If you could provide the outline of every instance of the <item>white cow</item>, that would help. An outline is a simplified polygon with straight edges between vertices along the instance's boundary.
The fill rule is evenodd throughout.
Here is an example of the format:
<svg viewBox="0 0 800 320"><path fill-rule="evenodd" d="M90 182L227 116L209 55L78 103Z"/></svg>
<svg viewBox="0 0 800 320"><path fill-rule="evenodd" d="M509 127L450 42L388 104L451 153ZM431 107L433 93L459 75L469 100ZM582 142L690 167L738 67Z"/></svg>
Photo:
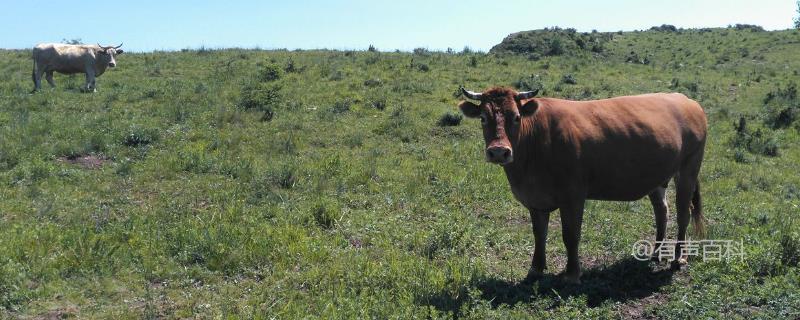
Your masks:
<svg viewBox="0 0 800 320"><path fill-rule="evenodd" d="M124 53L120 46L80 45L74 45L54 43L37 44L33 49L33 68L32 77L35 85L34 91L41 89L41 76L46 73L46 81L54 88L53 71L65 74L86 73L86 85L80 89L90 92L96 92L95 79L104 73L107 67L116 67L115 55Z"/></svg>

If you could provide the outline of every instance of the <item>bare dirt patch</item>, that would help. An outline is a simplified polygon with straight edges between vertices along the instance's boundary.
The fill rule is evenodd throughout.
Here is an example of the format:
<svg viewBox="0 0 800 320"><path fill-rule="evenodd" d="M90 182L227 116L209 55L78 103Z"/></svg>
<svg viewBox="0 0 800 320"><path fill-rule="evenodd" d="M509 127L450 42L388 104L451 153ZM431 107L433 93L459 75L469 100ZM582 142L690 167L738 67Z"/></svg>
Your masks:
<svg viewBox="0 0 800 320"><path fill-rule="evenodd" d="M84 156L66 157L61 157L57 158L57 162L62 162L80 166L85 169L98 169L102 167L106 163L110 162L110 160L98 155L82 155Z"/></svg>

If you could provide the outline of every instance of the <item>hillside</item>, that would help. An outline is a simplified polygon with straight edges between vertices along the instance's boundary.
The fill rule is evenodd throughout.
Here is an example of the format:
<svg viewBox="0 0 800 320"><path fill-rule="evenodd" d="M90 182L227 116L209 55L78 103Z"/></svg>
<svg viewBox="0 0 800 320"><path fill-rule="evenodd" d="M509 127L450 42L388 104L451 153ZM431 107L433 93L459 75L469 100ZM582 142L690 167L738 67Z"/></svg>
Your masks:
<svg viewBox="0 0 800 320"><path fill-rule="evenodd" d="M0 317L165 318L455 318L795 318L800 316L800 126L796 85L800 64L800 31L763 32L732 28L699 30L630 32L561 38L562 54L477 53L336 51L193 50L123 54L117 58L118 67L97 79L98 93L80 94L81 76L55 75L57 87L31 95L30 50L0 50ZM742 241L745 259L710 263L694 258L687 269L673 274L662 265L636 261L630 254L635 241L654 238L653 213L647 198L632 203L588 201L580 247L585 273L582 287L563 284L554 276L564 268L566 256L556 212L551 219L548 250L548 276L533 284L518 284L528 271L533 240L528 212L513 199L501 168L484 162L480 122L461 118L455 109L459 84L476 91L497 85L543 88L541 95L583 100L649 92L681 92L701 103L709 117L710 134L701 179L710 239ZM670 189L670 239L675 236L673 193ZM530 41L544 43L561 36L548 34ZM602 37L601 50L586 44ZM540 49L517 40L514 46Z"/></svg>

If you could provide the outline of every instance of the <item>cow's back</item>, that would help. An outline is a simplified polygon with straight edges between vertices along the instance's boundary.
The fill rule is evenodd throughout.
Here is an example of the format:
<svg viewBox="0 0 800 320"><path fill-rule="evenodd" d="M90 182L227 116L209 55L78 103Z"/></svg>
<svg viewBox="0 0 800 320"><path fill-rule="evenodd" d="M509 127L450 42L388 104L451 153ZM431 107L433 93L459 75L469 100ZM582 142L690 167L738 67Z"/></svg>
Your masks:
<svg viewBox="0 0 800 320"><path fill-rule="evenodd" d="M686 158L704 147L706 135L706 117L700 105L681 94L649 94L583 102L552 99L539 99L541 104L540 111L547 113L552 122L551 129L553 155L556 161L572 167L571 176L561 179L580 179L587 185L588 198L606 200L634 200L642 197L674 175L680 165Z"/></svg>
<svg viewBox="0 0 800 320"><path fill-rule="evenodd" d="M53 43L44 43L36 45L33 49L33 60L42 68L67 74L76 73L82 73L86 71L87 59L91 58L89 51L92 46L82 45L72 45Z"/></svg>

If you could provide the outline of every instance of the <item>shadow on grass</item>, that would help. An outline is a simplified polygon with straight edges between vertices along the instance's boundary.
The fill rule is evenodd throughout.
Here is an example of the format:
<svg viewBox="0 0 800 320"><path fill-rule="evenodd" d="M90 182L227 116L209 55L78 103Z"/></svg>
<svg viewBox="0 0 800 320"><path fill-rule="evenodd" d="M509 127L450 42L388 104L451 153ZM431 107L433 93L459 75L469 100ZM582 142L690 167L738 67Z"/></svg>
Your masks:
<svg viewBox="0 0 800 320"><path fill-rule="evenodd" d="M546 299L556 301L564 300L574 296L586 296L587 302L587 307L597 307L607 301L622 302L649 297L658 291L661 287L671 284L673 279L673 271L668 267L653 267L647 262L639 261L629 256L608 266L599 266L586 270L581 278L582 284L578 285L571 284L561 281L557 275L547 274L529 283L521 282L515 282L494 278L479 279L471 285L482 291L481 299L489 301L494 308L503 305L513 306L520 303L526 304L541 299ZM430 305L441 311L451 311L457 316L462 305L466 302L467 294L458 294L459 298L453 299L451 294L442 293L426 299L425 304Z"/></svg>

